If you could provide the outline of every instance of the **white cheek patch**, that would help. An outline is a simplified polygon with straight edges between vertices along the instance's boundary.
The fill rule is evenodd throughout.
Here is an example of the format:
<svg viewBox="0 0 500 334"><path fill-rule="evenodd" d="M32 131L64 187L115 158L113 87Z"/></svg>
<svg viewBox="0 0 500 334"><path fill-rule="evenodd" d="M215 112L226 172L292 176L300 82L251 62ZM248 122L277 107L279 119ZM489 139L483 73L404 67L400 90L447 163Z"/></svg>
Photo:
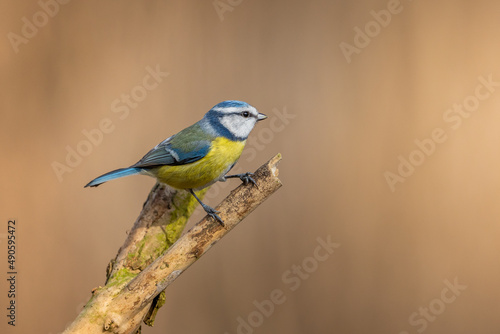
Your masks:
<svg viewBox="0 0 500 334"><path fill-rule="evenodd" d="M239 115L226 115L221 118L221 124L231 132L234 136L242 138L247 138L256 123L256 119L252 117L244 118Z"/></svg>

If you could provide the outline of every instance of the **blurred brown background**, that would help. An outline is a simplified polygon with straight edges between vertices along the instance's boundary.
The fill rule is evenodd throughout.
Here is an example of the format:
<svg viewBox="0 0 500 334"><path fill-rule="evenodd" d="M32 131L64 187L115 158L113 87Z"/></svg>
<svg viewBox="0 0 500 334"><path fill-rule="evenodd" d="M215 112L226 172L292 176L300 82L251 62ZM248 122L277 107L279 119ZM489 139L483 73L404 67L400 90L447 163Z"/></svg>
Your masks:
<svg viewBox="0 0 500 334"><path fill-rule="evenodd" d="M77 315L93 288L104 283L106 264L115 256L155 180L144 177L125 178L92 190L82 188L89 180L109 170L130 165L160 141L201 118L208 109L222 100L237 99L249 102L271 117L256 127L237 170L253 170L279 151L284 155L279 174L285 186L167 289L167 303L159 312L155 328L143 328L143 333L238 333L280 333L499 333L500 227L500 86L495 83L484 86L484 81L500 82L500 3L493 1L288 1L238 0L204 1L74 1L56 6L50 0L17 2L2 1L0 65L2 171L0 175L1 249L1 331L9 333L60 333ZM7 326L6 235L8 218L18 221L18 308L16 328ZM255 303L268 299L274 289L282 290L286 299L269 317L258 318ZM411 159L420 166L391 188L384 173L397 175L401 157ZM311 259L320 239L329 238L340 246L321 263ZM66 165L67 147L87 153L59 178L53 168L54 161ZM93 145L85 146L85 132L97 128L103 119L110 119L112 129ZM168 72L153 90L141 88L148 69ZM215 206L238 182L216 186L206 202ZM287 270L303 262L310 272L305 280ZM435 128L441 129L441 143L428 143ZM428 156L417 152L416 139L427 143ZM456 113L448 109L466 103L471 112ZM255 326L243 330L239 316ZM301 285L295 291L287 278ZM199 210L189 226L203 216ZM130 108L122 99L131 94Z"/></svg>

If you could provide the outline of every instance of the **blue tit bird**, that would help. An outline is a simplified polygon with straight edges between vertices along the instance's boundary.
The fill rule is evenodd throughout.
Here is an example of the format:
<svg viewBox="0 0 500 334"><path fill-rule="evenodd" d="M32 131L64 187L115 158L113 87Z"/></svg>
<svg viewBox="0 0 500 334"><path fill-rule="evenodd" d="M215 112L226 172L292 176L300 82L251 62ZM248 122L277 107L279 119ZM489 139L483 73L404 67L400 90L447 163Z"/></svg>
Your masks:
<svg viewBox="0 0 500 334"><path fill-rule="evenodd" d="M127 168L118 169L102 175L89 182L85 187L94 187L111 180L131 175L140 174L155 177L158 181L177 189L183 189L189 191L201 205L207 214L223 225L222 221L215 209L203 203L193 191L202 189L218 181L224 181L229 178L240 178L246 185L250 182L255 184L251 173L228 175L227 174L239 159L249 135L257 122L266 119L266 115L259 113L255 107L240 101L228 100L218 104L208 111L201 120L158 144L136 163Z"/></svg>

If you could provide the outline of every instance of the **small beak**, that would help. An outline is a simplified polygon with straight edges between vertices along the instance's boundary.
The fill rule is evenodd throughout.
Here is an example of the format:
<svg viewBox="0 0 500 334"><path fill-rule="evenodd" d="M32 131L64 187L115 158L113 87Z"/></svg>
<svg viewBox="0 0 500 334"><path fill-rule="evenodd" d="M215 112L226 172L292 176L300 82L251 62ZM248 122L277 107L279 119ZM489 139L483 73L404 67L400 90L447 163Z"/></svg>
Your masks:
<svg viewBox="0 0 500 334"><path fill-rule="evenodd" d="M257 121L260 121L266 119L267 117L265 114L259 113L258 112Z"/></svg>

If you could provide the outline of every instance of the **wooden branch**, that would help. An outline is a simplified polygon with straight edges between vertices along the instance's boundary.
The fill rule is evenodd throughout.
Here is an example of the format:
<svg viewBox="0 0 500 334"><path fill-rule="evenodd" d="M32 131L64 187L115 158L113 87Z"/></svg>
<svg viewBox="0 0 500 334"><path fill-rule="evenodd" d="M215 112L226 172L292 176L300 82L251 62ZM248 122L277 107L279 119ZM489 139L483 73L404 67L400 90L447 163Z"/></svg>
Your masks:
<svg viewBox="0 0 500 334"><path fill-rule="evenodd" d="M151 307L153 302L162 300L160 293L193 263L282 185L278 177L277 163L282 159L279 153L254 173L254 178L258 185L241 185L231 192L217 208L219 215L225 223L224 227L212 219L205 217L172 245L168 245L169 235L171 241L177 233L168 233L181 231L194 207L192 196L178 197L180 192L158 185L153 189L145 204L142 212L135 224L124 245L120 250L114 263L109 271L106 287L97 289L92 298L78 317L63 333L135 333L146 315L155 314L157 307ZM152 245L147 241L155 238L160 239L160 247ZM167 250L157 257L154 256L161 247ZM159 238L158 229L164 234L165 242ZM154 250L151 252L144 252L145 248ZM166 223L165 232L161 227ZM175 206L176 201L183 205Z"/></svg>

